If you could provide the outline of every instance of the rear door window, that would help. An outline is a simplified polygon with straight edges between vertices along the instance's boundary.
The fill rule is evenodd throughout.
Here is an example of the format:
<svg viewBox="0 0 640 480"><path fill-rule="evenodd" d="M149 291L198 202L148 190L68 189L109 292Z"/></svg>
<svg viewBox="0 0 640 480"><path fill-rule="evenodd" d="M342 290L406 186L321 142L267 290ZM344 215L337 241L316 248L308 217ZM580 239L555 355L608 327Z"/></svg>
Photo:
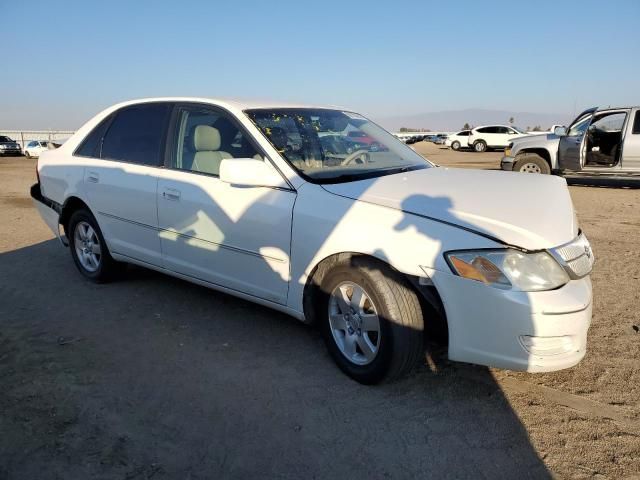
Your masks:
<svg viewBox="0 0 640 480"><path fill-rule="evenodd" d="M102 141L101 158L152 166L159 166L163 163L162 158L165 136L170 105L166 103L158 103L156 104L145 104L128 107L118 111Z"/></svg>

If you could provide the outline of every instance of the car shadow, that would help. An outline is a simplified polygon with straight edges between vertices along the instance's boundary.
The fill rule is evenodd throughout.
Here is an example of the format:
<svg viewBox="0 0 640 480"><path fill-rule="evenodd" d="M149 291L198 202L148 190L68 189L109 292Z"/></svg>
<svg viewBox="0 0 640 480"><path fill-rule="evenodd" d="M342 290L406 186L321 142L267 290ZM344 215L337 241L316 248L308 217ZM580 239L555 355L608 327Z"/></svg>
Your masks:
<svg viewBox="0 0 640 480"><path fill-rule="evenodd" d="M331 361L316 331L283 314L152 271L131 267L124 278L107 286L89 283L76 271L68 251L53 240L0 254L0 411L0 477L43 478L44 471L52 478L126 477L155 478L238 478L257 477L310 478L551 478L522 424L488 369L439 360L434 367L424 364L407 379L390 384L365 388L341 374Z"/></svg>
<svg viewBox="0 0 640 480"><path fill-rule="evenodd" d="M585 186L592 187L613 188L636 189L640 189L640 176L633 176L626 177L622 176L618 177L596 176L578 176L564 175L568 185L573 186Z"/></svg>

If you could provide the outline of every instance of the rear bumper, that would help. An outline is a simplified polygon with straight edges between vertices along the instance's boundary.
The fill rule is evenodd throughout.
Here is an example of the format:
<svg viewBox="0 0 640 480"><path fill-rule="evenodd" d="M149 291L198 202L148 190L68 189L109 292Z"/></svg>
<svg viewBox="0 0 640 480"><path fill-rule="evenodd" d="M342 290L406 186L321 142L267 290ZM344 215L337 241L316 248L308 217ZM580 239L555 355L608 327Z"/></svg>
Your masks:
<svg viewBox="0 0 640 480"><path fill-rule="evenodd" d="M42 195L39 182L31 186L30 193L34 206L37 210L43 220L54 234L60 240L62 244L66 246L65 240L60 232L60 226L59 221L62 210L62 206L56 202L47 198Z"/></svg>
<svg viewBox="0 0 640 480"><path fill-rule="evenodd" d="M500 165L502 170L508 171L512 171L515 163L515 158L510 156L503 156Z"/></svg>

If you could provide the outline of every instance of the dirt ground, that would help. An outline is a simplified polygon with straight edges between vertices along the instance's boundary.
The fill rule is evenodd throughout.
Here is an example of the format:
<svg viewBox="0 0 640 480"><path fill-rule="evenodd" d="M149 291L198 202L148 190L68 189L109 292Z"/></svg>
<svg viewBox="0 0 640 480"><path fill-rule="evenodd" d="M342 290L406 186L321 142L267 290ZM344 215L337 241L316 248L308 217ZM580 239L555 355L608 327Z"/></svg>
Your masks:
<svg viewBox="0 0 640 480"><path fill-rule="evenodd" d="M0 479L291 478L640 478L640 189L570 186L581 225L591 241L598 261L592 276L595 295L587 357L576 367L560 372L535 375L481 368L447 361L437 352L408 378L386 386L364 387L343 376L332 363L317 332L282 314L157 273L131 267L125 280L106 285L89 284L75 270L68 251L54 239L31 205L27 189L35 179L34 160L0 158ZM443 166L497 168L500 153L451 152L423 142L415 148Z"/></svg>

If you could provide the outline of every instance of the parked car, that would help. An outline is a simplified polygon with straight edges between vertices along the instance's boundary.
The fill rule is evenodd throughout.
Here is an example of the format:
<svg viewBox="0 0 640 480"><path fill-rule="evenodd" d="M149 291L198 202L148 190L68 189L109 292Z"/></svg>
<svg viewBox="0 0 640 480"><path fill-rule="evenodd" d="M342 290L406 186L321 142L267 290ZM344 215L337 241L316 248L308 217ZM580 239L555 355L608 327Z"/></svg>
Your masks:
<svg viewBox="0 0 640 480"><path fill-rule="evenodd" d="M487 126L480 126L472 129L467 140L467 145L477 152L483 152L489 149L505 149L513 139L519 136L528 135L517 128L511 126L499 125L489 125Z"/></svg>
<svg viewBox="0 0 640 480"><path fill-rule="evenodd" d="M14 140L7 136L0 136L0 156L6 156L10 155L17 156L22 155L22 151L20 145Z"/></svg>
<svg viewBox="0 0 640 480"><path fill-rule="evenodd" d="M423 355L424 325L444 327L450 359L530 372L557 370L575 365L584 357L591 314L591 271L594 257L584 233L579 230L566 182L554 177L508 176L499 172L438 168L368 119L349 111L291 105L176 98L125 101L95 116L58 149L43 152L37 164L38 181L30 191L43 220L69 249L77 270L88 280L102 282L117 278L126 262L143 266L273 308L320 327L332 358L344 372L361 383L374 383L406 374ZM360 130L387 149L375 152L356 151L337 164L326 161L318 147L320 133ZM297 149L289 148L289 138L304 138ZM505 197L519 208L505 208Z"/></svg>
<svg viewBox="0 0 640 480"><path fill-rule="evenodd" d="M364 144L369 144L377 142L375 139L365 133L360 131L352 130L347 133L348 138L352 141L357 143Z"/></svg>
<svg viewBox="0 0 640 480"><path fill-rule="evenodd" d="M333 135L326 135L319 138L321 146L326 154L341 155L345 156L359 150L369 151L370 147L370 144L352 141L350 137L335 134Z"/></svg>
<svg viewBox="0 0 640 480"><path fill-rule="evenodd" d="M38 158L41 152L48 149L48 141L40 141L34 140L27 143L24 148L24 155L28 158Z"/></svg>
<svg viewBox="0 0 640 480"><path fill-rule="evenodd" d="M581 172L589 174L620 174L640 172L640 107L603 108L592 108L584 111L567 127L557 127L554 134L538 135L517 139L510 143L501 162L502 169L529 173L544 173Z"/></svg>
<svg viewBox="0 0 640 480"><path fill-rule="evenodd" d="M444 144L450 148L455 151L459 150L460 148L464 148L468 147L468 138L470 134L470 130L462 130L447 137Z"/></svg>
<svg viewBox="0 0 640 480"><path fill-rule="evenodd" d="M445 134L437 134L433 142L434 143L437 145L444 145L446 141L447 137L447 135Z"/></svg>

